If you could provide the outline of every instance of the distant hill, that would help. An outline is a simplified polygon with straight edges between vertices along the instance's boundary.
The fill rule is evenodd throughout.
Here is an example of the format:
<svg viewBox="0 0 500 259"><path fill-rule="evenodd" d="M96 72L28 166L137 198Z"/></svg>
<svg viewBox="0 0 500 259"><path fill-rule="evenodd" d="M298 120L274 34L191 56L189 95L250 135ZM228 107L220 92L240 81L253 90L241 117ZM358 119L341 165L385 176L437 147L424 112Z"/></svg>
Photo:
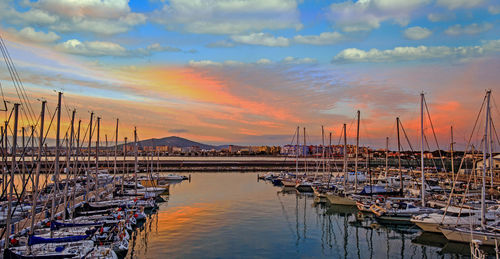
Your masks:
<svg viewBox="0 0 500 259"><path fill-rule="evenodd" d="M152 139L143 140L138 142L139 146L166 146L185 147L199 146L202 149L210 150L208 149L219 149L219 147L192 141L187 139L175 136L169 136L171 137L167 137L159 139L154 138Z"/></svg>

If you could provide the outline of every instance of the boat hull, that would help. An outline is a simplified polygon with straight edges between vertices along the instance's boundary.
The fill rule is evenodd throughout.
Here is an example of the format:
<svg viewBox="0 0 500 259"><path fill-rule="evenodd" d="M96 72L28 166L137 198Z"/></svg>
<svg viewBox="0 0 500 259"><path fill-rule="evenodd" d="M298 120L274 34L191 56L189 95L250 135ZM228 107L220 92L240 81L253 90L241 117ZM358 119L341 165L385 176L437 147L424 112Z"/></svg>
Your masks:
<svg viewBox="0 0 500 259"><path fill-rule="evenodd" d="M500 243L500 234L486 233L482 233L475 231L468 231L465 229L458 229L442 228L441 230L447 239L451 241L465 243L469 243L473 240L479 240L481 243L481 245L495 246L495 241Z"/></svg>
<svg viewBox="0 0 500 259"><path fill-rule="evenodd" d="M343 197L333 194L326 194L326 196L331 204L340 205L352 206L356 206L356 201L353 200L347 197Z"/></svg>

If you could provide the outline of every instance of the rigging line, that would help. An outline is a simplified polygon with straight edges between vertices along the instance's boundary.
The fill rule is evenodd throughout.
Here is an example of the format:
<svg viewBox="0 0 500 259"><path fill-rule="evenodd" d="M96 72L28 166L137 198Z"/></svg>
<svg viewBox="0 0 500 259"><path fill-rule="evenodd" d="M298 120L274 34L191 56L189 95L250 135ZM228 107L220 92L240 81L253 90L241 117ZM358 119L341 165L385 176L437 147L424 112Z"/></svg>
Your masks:
<svg viewBox="0 0 500 259"><path fill-rule="evenodd" d="M22 103L21 97L20 96L19 89L18 89L12 73L12 71L8 63L7 62L6 57L4 51L3 45L0 42L0 50L2 53L3 58L4 56L4 61L6 61L6 66L12 80L16 92L19 99L20 103Z"/></svg>
<svg viewBox="0 0 500 259"><path fill-rule="evenodd" d="M6 53L13 69L14 73L17 78L19 83L20 83L22 94L24 94L23 98L24 97L26 101L28 110L31 112L30 115L30 116L33 121L34 114L35 114L31 104L27 95L26 90L20 78L16 68L8 50L3 40L0 35L0 41L4 46Z"/></svg>
<svg viewBox="0 0 500 259"><path fill-rule="evenodd" d="M491 98L493 105L500 116L500 111L499 107L498 107L494 97L495 96L491 95Z"/></svg>
<svg viewBox="0 0 500 259"><path fill-rule="evenodd" d="M442 163L443 168L446 168L444 162L439 145L435 131L433 125L432 121L426 100L425 95L423 99L427 113L431 128L433 133L434 139L435 140L438 151L439 156ZM430 152L430 147L429 150Z"/></svg>
<svg viewBox="0 0 500 259"><path fill-rule="evenodd" d="M424 139L427 147L430 153L430 146L427 138L425 134L424 135ZM431 160L433 164L437 171L437 166L434 159L431 159ZM432 152L431 153L432 155ZM425 165L424 166L425 168Z"/></svg>
<svg viewBox="0 0 500 259"><path fill-rule="evenodd" d="M407 142L411 151L414 152L415 152L406 132L403 126L403 124L401 120L399 120L400 125L406 140L407 140Z"/></svg>
<svg viewBox="0 0 500 259"><path fill-rule="evenodd" d="M69 121L71 118L71 110L68 106L65 100L66 99L64 93L62 96L62 105L64 105Z"/></svg>
<svg viewBox="0 0 500 259"><path fill-rule="evenodd" d="M45 136L43 140L43 143L46 143L46 140L49 134L48 133L49 133L54 120L57 113L55 111L51 119L47 129L47 134ZM50 117L50 114L49 115Z"/></svg>
<svg viewBox="0 0 500 259"><path fill-rule="evenodd" d="M492 120L491 121L491 122L493 130L495 133L496 138L499 145L500 145L500 140L499 135L498 135L494 124Z"/></svg>
<svg viewBox="0 0 500 259"><path fill-rule="evenodd" d="M3 46L0 41L0 51L1 51L3 56L6 63L6 65L10 75L15 89L21 105L22 103L23 105L23 101L22 94L20 93L20 89L18 87L16 79L14 75L13 74L12 67L11 69L10 63L9 63L5 53L4 46ZM21 108L21 112L25 113L26 115L26 112L23 107L22 105Z"/></svg>
<svg viewBox="0 0 500 259"><path fill-rule="evenodd" d="M482 103L476 118L472 131L466 146L463 157L462 157L456 176L455 174L455 179L453 179L453 183L449 198L448 199L445 211L442 220L444 220L444 215L445 217L448 208L451 203L455 188L455 185L457 181L459 176L466 157L467 151L468 150L473 136L477 126L477 124L481 116L482 111L485 106L487 95L485 95Z"/></svg>
<svg viewBox="0 0 500 259"><path fill-rule="evenodd" d="M7 105L7 100L6 102L5 97L2 85L1 86L1 81L0 83L0 90L2 98L4 104L4 108L1 108L0 111L6 111L8 110Z"/></svg>

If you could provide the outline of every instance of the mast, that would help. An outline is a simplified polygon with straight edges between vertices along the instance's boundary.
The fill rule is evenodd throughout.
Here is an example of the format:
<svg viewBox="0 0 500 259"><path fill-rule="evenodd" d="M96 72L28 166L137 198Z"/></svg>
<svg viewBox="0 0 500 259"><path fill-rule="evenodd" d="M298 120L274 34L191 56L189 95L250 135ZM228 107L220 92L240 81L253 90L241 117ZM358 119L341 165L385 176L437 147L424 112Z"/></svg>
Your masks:
<svg viewBox="0 0 500 259"><path fill-rule="evenodd" d="M88 164L86 172L87 177L86 178L86 190L85 201L88 202L88 196L90 195L91 175L90 167L91 163L91 155L92 127L93 116L94 114L95 113L91 112L89 126L89 133L88 148L87 153L88 151Z"/></svg>
<svg viewBox="0 0 500 259"><path fill-rule="evenodd" d="M421 190L422 206L425 207L425 181L424 162L424 113L424 93L421 93L421 143Z"/></svg>
<svg viewBox="0 0 500 259"><path fill-rule="evenodd" d="M344 177L344 188L345 188L347 181L348 174L347 173L347 165L348 167L347 160L347 145L346 128L346 124L343 124L343 130L344 140L343 157L344 161L343 165Z"/></svg>
<svg viewBox="0 0 500 259"><path fill-rule="evenodd" d="M370 190L370 195L371 199L373 197L373 193L372 178L372 173L370 167L370 153L369 148L368 146L367 153L367 169L369 174Z"/></svg>
<svg viewBox="0 0 500 259"><path fill-rule="evenodd" d="M489 136L490 140L489 145L489 152L488 150L489 156L489 162L490 180L490 188L493 189L494 187L493 167L493 152L492 147L494 143L493 134L492 136L493 132L492 126L493 122L491 114L491 110L489 116L490 119L489 122Z"/></svg>
<svg viewBox="0 0 500 259"><path fill-rule="evenodd" d="M329 176L327 188L331 187L330 186L330 183L332 175L331 165L332 149L331 151L332 145L332 132L329 132L329 144L327 153L328 161L328 166Z"/></svg>
<svg viewBox="0 0 500 259"><path fill-rule="evenodd" d="M35 134L34 126L32 124L31 126L31 170L35 169L35 163L34 158L35 146L34 142ZM32 183L32 192L34 189L34 180L33 176L31 177Z"/></svg>
<svg viewBox="0 0 500 259"><path fill-rule="evenodd" d="M8 172L7 167L8 159L7 161L8 153L8 121L5 121L2 133L3 133L3 151L4 149L3 156L3 164L4 168L3 173L3 182L2 180L3 185L2 192L7 192L7 174ZM4 193L1 194L4 195Z"/></svg>
<svg viewBox="0 0 500 259"><path fill-rule="evenodd" d="M42 101L42 104L40 116L40 126L38 156L37 164L34 182L33 188L32 193L33 191L33 196L31 213L30 236L35 234L34 233L34 228L36 213L37 202L38 194L39 176L41 168L42 158L42 154L44 135L44 123L45 109L46 101ZM34 153L34 150L31 151ZM28 248L29 250L29 245Z"/></svg>
<svg viewBox="0 0 500 259"><path fill-rule="evenodd" d="M123 165L124 175L122 175L121 182L121 192L123 195L124 191L124 182L125 174L128 179L128 165L126 163L127 145L127 137L125 137L124 140L124 146L123 161Z"/></svg>
<svg viewBox="0 0 500 259"><path fill-rule="evenodd" d="M135 159L134 170L135 188L135 195L137 195L137 189L138 185L137 181L138 163L138 150L137 135L137 131L135 126L134 129L134 151Z"/></svg>
<svg viewBox="0 0 500 259"><path fill-rule="evenodd" d="M56 199L58 192L59 186L59 171L60 167L59 163L60 143L60 132L61 110L61 106L62 92L58 92L58 98L57 115L56 138L55 160L55 164L54 169L55 169L54 176L54 187L52 191L52 201L51 214L50 218L51 222L54 221L54 217L56 212L57 214L56 207ZM50 234L51 239L53 236L53 232L51 229Z"/></svg>
<svg viewBox="0 0 500 259"><path fill-rule="evenodd" d="M306 144L306 129L304 126L303 131L303 137L304 141L303 152L304 157L305 173L304 173L307 177L307 172L308 170L307 165L307 161Z"/></svg>
<svg viewBox="0 0 500 259"><path fill-rule="evenodd" d="M29 126L31 127L31 169L34 169L35 167L34 156L35 144L34 140L35 136L35 130L34 125ZM33 181L33 176L32 178L32 183Z"/></svg>
<svg viewBox="0 0 500 259"><path fill-rule="evenodd" d="M403 194L403 190L404 186L402 173L401 162L401 152L400 133L400 122L399 117L396 118L397 126L397 136L398 160L398 167L400 183L400 191L401 195Z"/></svg>
<svg viewBox="0 0 500 259"><path fill-rule="evenodd" d="M491 90L490 90L486 92L487 98L486 116L485 123L484 141L483 152L483 172L482 177L481 200L481 224L482 228L486 228L486 221L485 217L486 211L486 206L485 202L486 194L486 190L485 186L486 184L486 180L485 180L487 172L486 165L487 154L488 148L487 150L488 140L488 133L490 120L490 100Z"/></svg>
<svg viewBox="0 0 500 259"><path fill-rule="evenodd" d="M25 127L23 127L21 128L22 136L22 164L21 162L22 182L24 186L25 180L25 152L26 148L25 137Z"/></svg>
<svg viewBox="0 0 500 259"><path fill-rule="evenodd" d="M118 139L118 131L119 121L118 117L116 121L115 138L115 142L114 159L114 168L113 173L114 171L113 178L113 191L115 191L116 190L115 179L117 172L117 155L118 149L117 145Z"/></svg>
<svg viewBox="0 0 500 259"><path fill-rule="evenodd" d="M299 155L299 138L300 132L300 128L298 125L297 129L297 133L296 148L296 180L298 176L298 171Z"/></svg>
<svg viewBox="0 0 500 259"><path fill-rule="evenodd" d="M74 172L73 183L75 187L76 185L77 175L79 175L79 172L80 170L78 166L79 166L79 157L81 153L80 138L81 120L79 120L78 123L77 131L76 146L75 154L74 167ZM72 198L73 204L72 202L72 207L74 207L74 203L76 194L76 188L73 188Z"/></svg>
<svg viewBox="0 0 500 259"><path fill-rule="evenodd" d="M388 161L389 145L389 137L386 137L386 148L385 153L386 157L385 160L385 166L386 168L385 173L386 185L386 189L388 184L387 177L389 168L388 165Z"/></svg>
<svg viewBox="0 0 500 259"><path fill-rule="evenodd" d="M17 138L18 119L18 115L19 105L17 102L14 106L14 124L12 146L12 161L10 173L9 191L8 196L8 206L6 222L5 228L6 230L5 235L4 248L8 250L9 244L9 240L11 232L11 228L12 206L12 200L14 184L14 179L15 175L14 173L16 169Z"/></svg>
<svg viewBox="0 0 500 259"><path fill-rule="evenodd" d="M325 165L326 167L325 162L325 143L324 139L325 141L324 134L324 128L322 124L321 128L322 132L322 159L323 175L325 172Z"/></svg>
<svg viewBox="0 0 500 259"><path fill-rule="evenodd" d="M69 139L66 139L70 141L67 144L68 150L66 151L67 155L66 160L66 181L64 193L63 198L64 196L64 206L63 219L67 219L67 210L66 210L68 202L67 196L68 186L70 179L71 173L70 166L70 157L73 143L74 129L74 122L76 111L77 110L73 110L72 115L70 129L70 135Z"/></svg>
<svg viewBox="0 0 500 259"><path fill-rule="evenodd" d="M451 138L450 151L451 159L451 163L452 179L452 183L453 183L455 179L454 168L454 147L453 130L453 126L450 126Z"/></svg>
<svg viewBox="0 0 500 259"><path fill-rule="evenodd" d="M360 112L358 109L357 114L357 127L356 140L355 157L355 190L357 190L358 181L357 177L358 169L358 158L359 140L359 136L360 118Z"/></svg>
<svg viewBox="0 0 500 259"><path fill-rule="evenodd" d="M100 122L101 118L99 117L97 117L97 129L96 144L95 151L96 149L95 160L95 196L94 196L96 201L100 199L97 198L99 197L98 193L99 183L98 171L99 165L99 152L100 132Z"/></svg>

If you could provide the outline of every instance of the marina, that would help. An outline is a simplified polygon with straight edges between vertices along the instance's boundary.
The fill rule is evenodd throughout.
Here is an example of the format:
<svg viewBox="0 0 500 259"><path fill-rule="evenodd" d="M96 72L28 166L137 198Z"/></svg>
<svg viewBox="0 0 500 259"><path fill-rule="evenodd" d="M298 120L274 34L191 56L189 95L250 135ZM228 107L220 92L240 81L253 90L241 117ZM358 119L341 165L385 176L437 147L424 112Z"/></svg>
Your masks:
<svg viewBox="0 0 500 259"><path fill-rule="evenodd" d="M380 162L373 165L369 149L362 160L359 148L360 111L357 112L356 143L353 156L348 157L347 148L343 149L342 159L333 160L331 138L326 146L322 127L322 145L311 158L306 154L306 128L297 127L293 140L295 144L295 156L280 158L293 161L296 166L285 171L272 171L265 173L226 172L205 172L174 173L162 170L160 152L139 147L137 129L134 127L133 148L118 154L119 119L115 123L114 147L109 148L106 135L106 149L101 147L100 131L101 117L93 126L94 114L90 116L87 134L81 140L81 120L75 131L74 110L64 138L60 138L62 92L58 94L58 104L53 116L56 120L55 149L50 161L46 153L44 126L46 101L41 104L38 147L35 150L35 130L27 141L21 137L22 145L18 146L19 103L12 108L13 132L12 138L2 129L3 156L1 225L3 258L145 258L158 256L179 257L231 257L231 252L243 257L321 257L368 258L391 257L396 250L398 257L470 256L480 258L499 256L500 226L500 210L497 169L493 167L491 106L491 91L487 91L478 117L485 115L482 160L464 162L467 158L465 153L456 171L451 161L451 173L441 158L442 168L425 164L423 141L420 146L420 167L403 167L399 145L397 164L389 165L387 148L384 168ZM424 112L425 96L421 93L421 140L424 140ZM344 123L340 138L347 147L347 128ZM31 154L27 153L27 143L31 143ZM400 122L397 118L398 143ZM182 244L168 245L185 239ZM471 164L473 170L462 169ZM81 150L86 143L87 154ZM11 121L4 123L7 130ZM391 251L391 246L400 248ZM41 170L45 160L45 171Z"/></svg>
<svg viewBox="0 0 500 259"><path fill-rule="evenodd" d="M381 258L500 259L500 112L499 97L500 65L500 6L495 0L439 0L435 1L345 0L313 1L287 0L166 0L156 1L118 0L0 0L0 158L0 259L314 258L375 259Z"/></svg>

